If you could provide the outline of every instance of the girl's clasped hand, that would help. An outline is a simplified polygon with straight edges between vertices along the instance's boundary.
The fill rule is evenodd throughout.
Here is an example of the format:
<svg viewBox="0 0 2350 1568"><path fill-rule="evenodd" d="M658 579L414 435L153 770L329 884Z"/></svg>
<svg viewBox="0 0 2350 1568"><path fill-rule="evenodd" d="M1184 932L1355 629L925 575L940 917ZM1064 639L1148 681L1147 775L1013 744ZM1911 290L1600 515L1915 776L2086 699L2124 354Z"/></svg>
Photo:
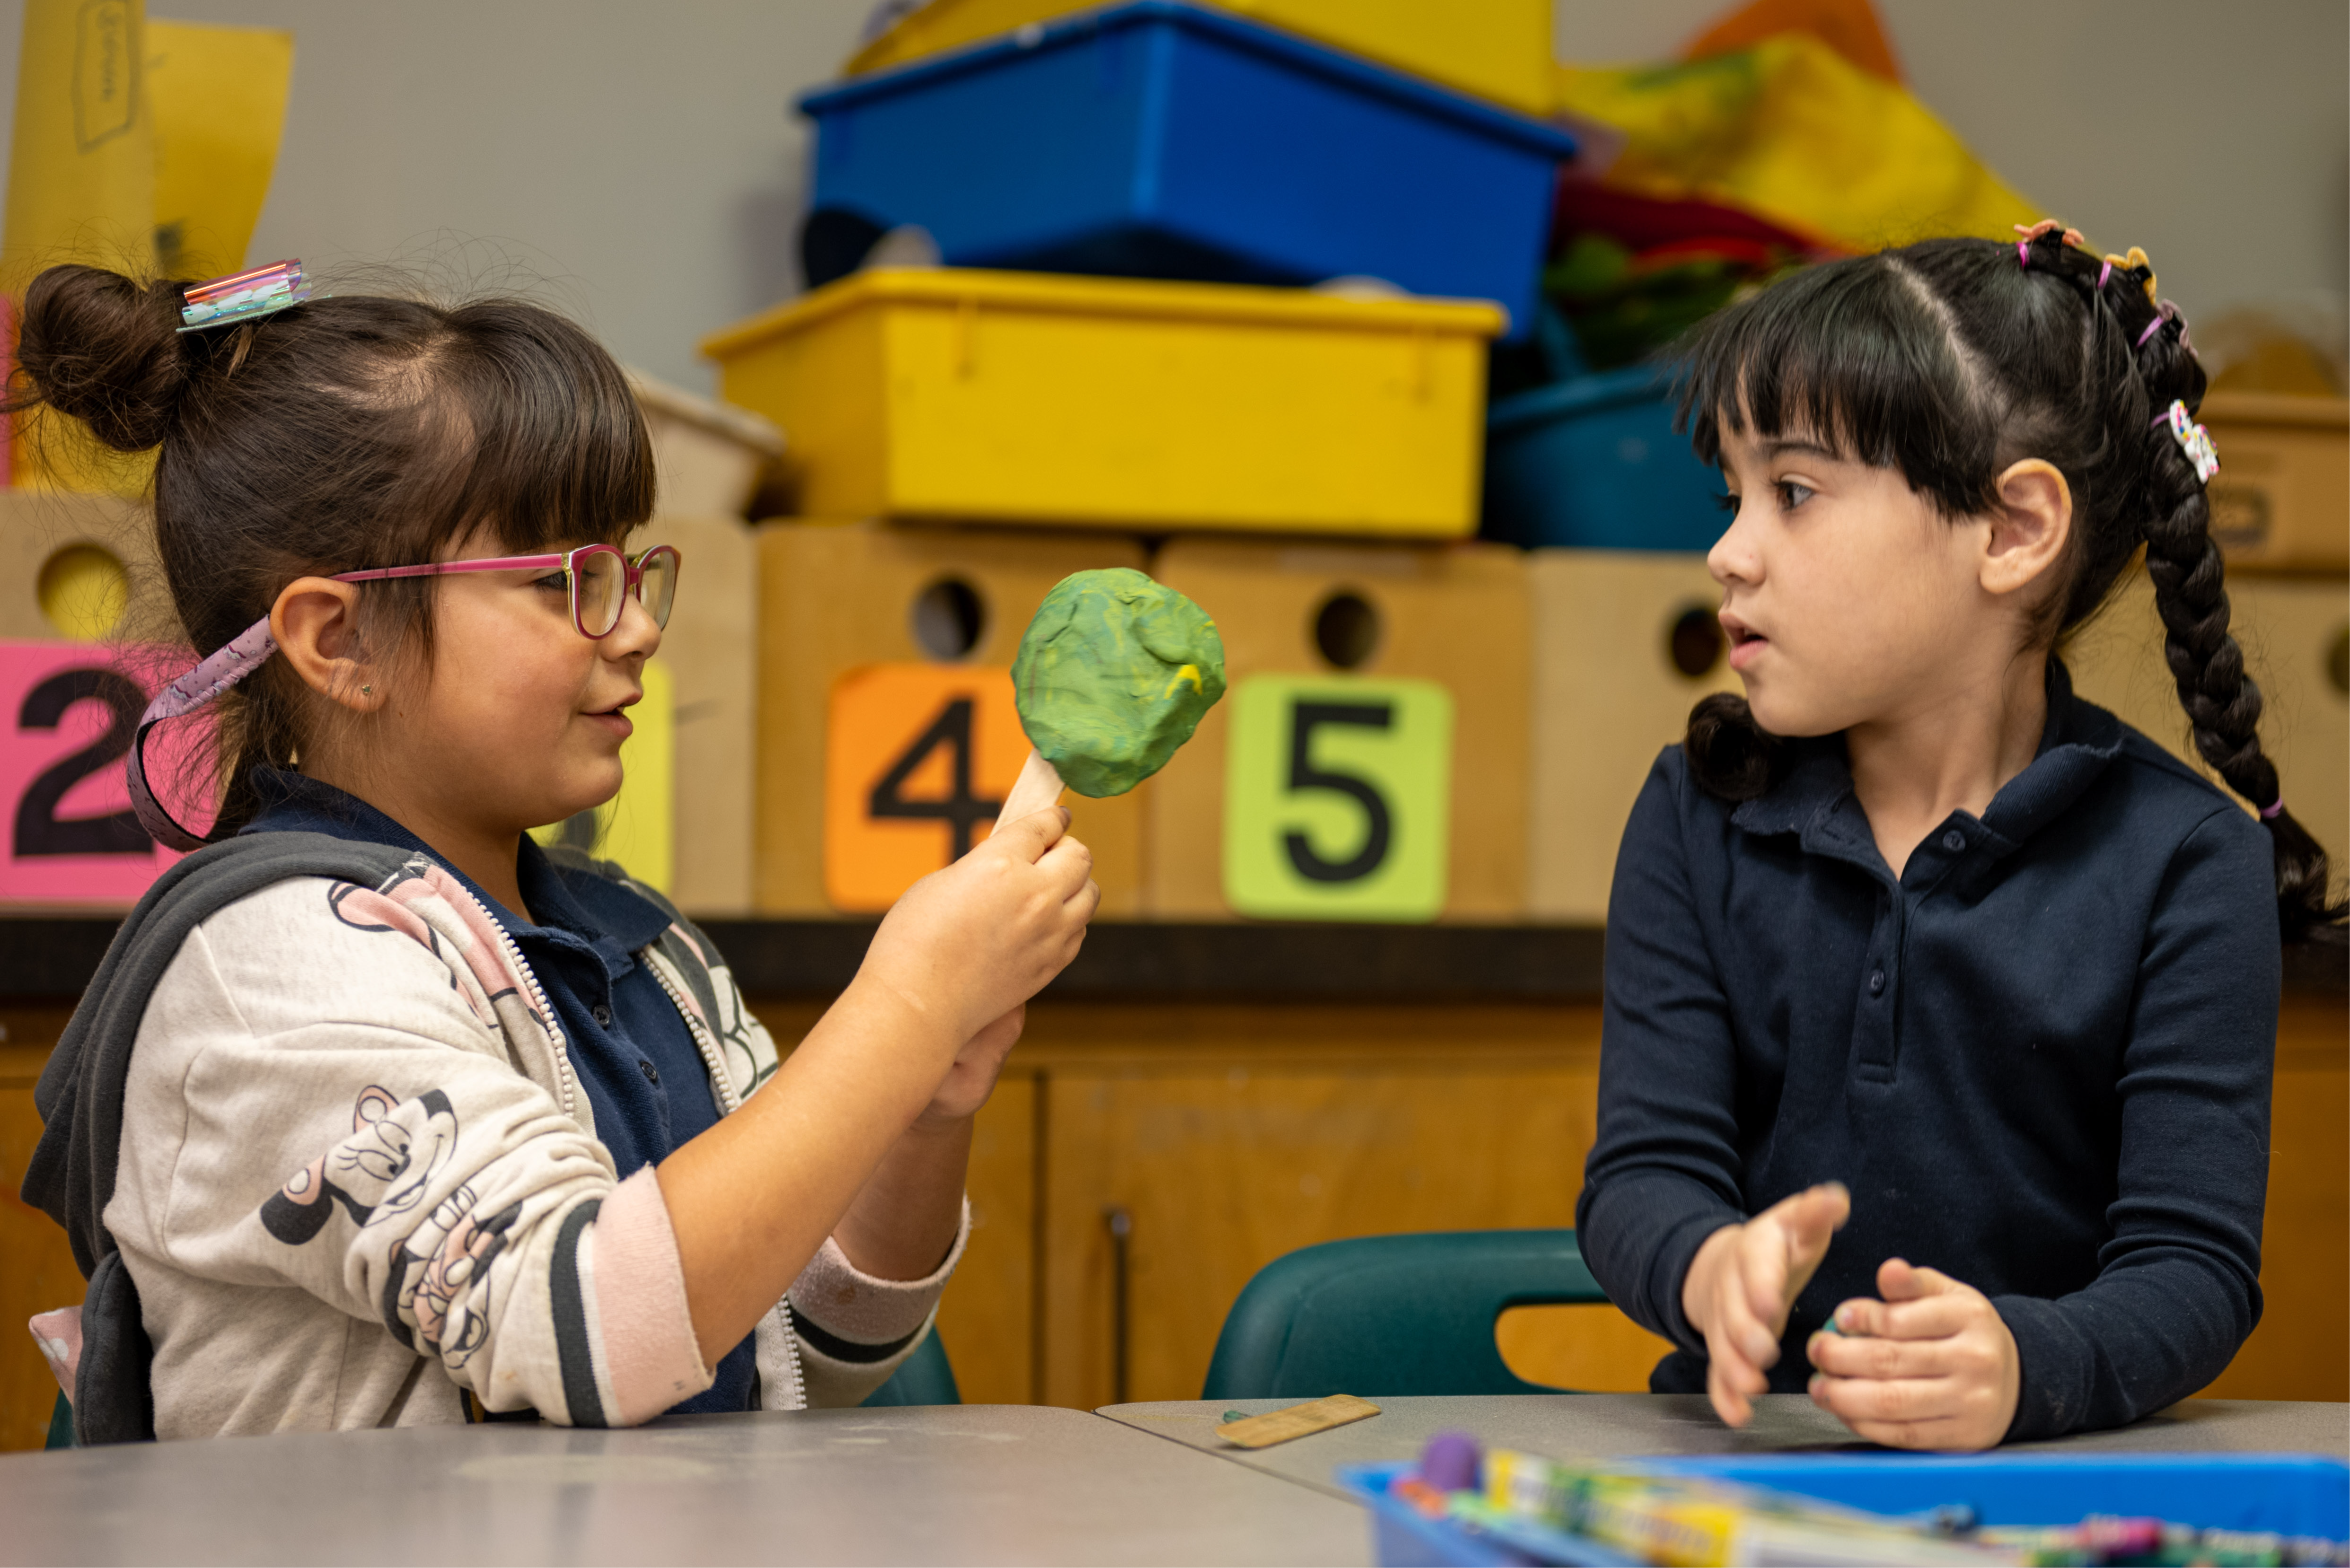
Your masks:
<svg viewBox="0 0 2350 1568"><path fill-rule="evenodd" d="M1890 1258L1877 1271L1880 1299L1857 1298L1840 1304L1805 1346L1813 1368L1809 1397L1860 1436L1890 1447L1964 1450L1991 1446L2002 1438L2014 1413L2020 1376L2013 1337L1982 1293L1936 1272ZM1743 1427L1752 1417L1752 1399L1766 1391L1791 1310L1850 1212L1852 1198L1841 1183L1827 1183L1783 1200L1741 1225L1723 1228L1706 1240L1685 1278L1683 1312L1706 1338L1709 1397L1726 1423Z"/></svg>

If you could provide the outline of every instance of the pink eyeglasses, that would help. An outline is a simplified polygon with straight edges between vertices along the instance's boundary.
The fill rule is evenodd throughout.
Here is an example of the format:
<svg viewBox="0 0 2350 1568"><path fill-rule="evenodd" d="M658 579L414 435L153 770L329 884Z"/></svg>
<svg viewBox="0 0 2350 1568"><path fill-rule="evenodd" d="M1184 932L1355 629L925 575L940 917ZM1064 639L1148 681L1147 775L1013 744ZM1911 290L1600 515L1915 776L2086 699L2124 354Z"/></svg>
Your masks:
<svg viewBox="0 0 2350 1568"><path fill-rule="evenodd" d="M355 582L488 571L559 568L566 576L572 618L579 633L591 639L600 639L616 628L628 594L632 590L658 626L665 628L674 599L681 556L674 547L658 545L631 558L613 545L598 543L561 553L450 561L420 566L364 570L334 575L333 581Z"/></svg>
<svg viewBox="0 0 2350 1568"><path fill-rule="evenodd" d="M673 546L653 546L631 559L613 545L594 544L562 553L455 561L336 574L333 580L352 582L502 570L561 569L576 628L591 640L601 639L617 628L628 594L633 590L658 627L667 625L674 597L681 556ZM178 823L157 799L146 774L143 748L150 731L165 720L181 717L209 703L259 668L276 649L265 616L166 686L142 712L126 758L129 787L137 818L152 837L172 849L194 850L208 841Z"/></svg>

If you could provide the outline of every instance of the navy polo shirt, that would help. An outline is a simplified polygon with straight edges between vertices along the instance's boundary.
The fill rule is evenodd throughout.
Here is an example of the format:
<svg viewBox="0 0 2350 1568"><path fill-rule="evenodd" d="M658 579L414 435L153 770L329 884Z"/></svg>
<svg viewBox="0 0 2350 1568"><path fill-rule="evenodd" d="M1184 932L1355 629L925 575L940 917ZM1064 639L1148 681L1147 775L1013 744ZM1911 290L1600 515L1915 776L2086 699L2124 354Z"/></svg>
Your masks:
<svg viewBox="0 0 2350 1568"><path fill-rule="evenodd" d="M2050 661L2048 721L2036 758L1978 816L1955 812L1918 846L1898 878L1877 851L1837 737L1792 743L1792 765L1770 793L1740 805L1705 794L1676 746L1653 768L1625 830L1609 907L1598 1127L1576 1212L1582 1251L1596 1278L1629 1316L1679 1345L1651 1375L1656 1391L1702 1391L1705 1347L1680 1311L1684 1276L1704 1237L1817 1182L1841 1179L1853 1192L1853 1215L1794 1307L1771 1387L1801 1392L1811 1375L1804 1345L1842 1300L1876 1294L1875 1271L1890 1255L1938 1269L1989 1294L2018 1344L2023 1380L2011 1439L2120 1425L2194 1393L2220 1373L2256 1324L2272 1062L2281 987L2280 939L2269 836L2235 802L2107 712L2074 696L2061 663Z"/></svg>
<svg viewBox="0 0 2350 1568"><path fill-rule="evenodd" d="M721 1113L707 1065L674 1002L636 954L667 929L671 918L659 907L601 876L557 867L525 836L516 863L518 885L536 923L507 909L399 823L348 793L299 774L262 768L254 777L265 806L242 832L309 831L354 841L388 845L429 856L451 873L510 935L546 995L566 1039L571 1063L592 1108L597 1134L624 1179L715 1124ZM674 1407L679 1412L737 1411L750 1408L755 1376L754 1340L747 1337L719 1364L712 1387Z"/></svg>

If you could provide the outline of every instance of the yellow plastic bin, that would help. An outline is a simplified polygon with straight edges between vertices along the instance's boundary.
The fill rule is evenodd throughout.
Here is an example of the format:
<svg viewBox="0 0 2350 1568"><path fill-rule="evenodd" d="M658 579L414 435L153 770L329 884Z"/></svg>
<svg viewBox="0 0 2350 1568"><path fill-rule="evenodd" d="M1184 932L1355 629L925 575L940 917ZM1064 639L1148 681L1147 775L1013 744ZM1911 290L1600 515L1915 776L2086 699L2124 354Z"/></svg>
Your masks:
<svg viewBox="0 0 2350 1568"><path fill-rule="evenodd" d="M1440 5L1429 0L1209 0L1219 7L1528 113L1545 116L1552 110L1552 0L1478 0L1477 5ZM1100 0L931 0L859 50L844 67L850 76L888 68L1087 8Z"/></svg>
<svg viewBox="0 0 2350 1568"><path fill-rule="evenodd" d="M1330 533L1430 538L1467 536L1476 526L1487 341L1504 329L1505 313L1487 303L1356 297L1306 291L947 269L901 269L860 273L717 334L702 346L721 366L721 395L792 431L787 463L802 514L1102 526Z"/></svg>

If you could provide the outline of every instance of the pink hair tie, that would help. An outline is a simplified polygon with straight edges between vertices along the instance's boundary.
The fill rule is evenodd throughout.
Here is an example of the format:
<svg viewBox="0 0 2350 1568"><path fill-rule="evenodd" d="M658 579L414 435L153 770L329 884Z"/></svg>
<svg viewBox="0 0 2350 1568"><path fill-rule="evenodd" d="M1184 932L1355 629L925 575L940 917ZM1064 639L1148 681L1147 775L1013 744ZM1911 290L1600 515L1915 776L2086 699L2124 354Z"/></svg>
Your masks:
<svg viewBox="0 0 2350 1568"><path fill-rule="evenodd" d="M2112 262L2108 259L2102 264L2096 286L2096 291L2101 294L2107 283L2114 269Z"/></svg>
<svg viewBox="0 0 2350 1568"><path fill-rule="evenodd" d="M2154 320L2141 333L2137 339L2136 347L2141 348L2165 326L2168 318L2158 313Z"/></svg>
<svg viewBox="0 0 2350 1568"><path fill-rule="evenodd" d="M2029 263L2029 247L2031 241L2030 235L2018 240L2016 246L2019 257L2020 269L2028 270Z"/></svg>
<svg viewBox="0 0 2350 1568"><path fill-rule="evenodd" d="M2284 802L2281 794L2272 805L2259 810L2258 815L2262 821L2272 821L2284 811Z"/></svg>

